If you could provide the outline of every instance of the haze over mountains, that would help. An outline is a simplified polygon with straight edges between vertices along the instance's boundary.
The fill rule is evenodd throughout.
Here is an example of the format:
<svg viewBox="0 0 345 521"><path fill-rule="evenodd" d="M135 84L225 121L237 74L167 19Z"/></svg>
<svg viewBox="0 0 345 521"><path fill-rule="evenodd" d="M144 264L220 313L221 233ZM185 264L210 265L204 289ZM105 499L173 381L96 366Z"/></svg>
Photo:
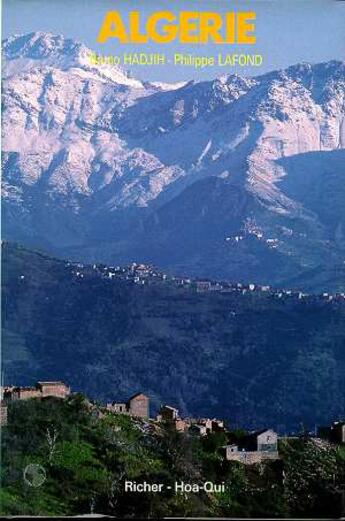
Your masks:
<svg viewBox="0 0 345 521"><path fill-rule="evenodd" d="M172 272L194 276L231 279L298 287L312 291L345 291L345 64L335 61L313 65L301 64L253 78L230 75L210 81L180 85L151 84L135 80L117 67L91 66L88 57L91 51L81 44L60 36L40 32L8 38L3 44L3 233L5 238L45 249L60 256L122 264L135 260L153 263Z"/></svg>

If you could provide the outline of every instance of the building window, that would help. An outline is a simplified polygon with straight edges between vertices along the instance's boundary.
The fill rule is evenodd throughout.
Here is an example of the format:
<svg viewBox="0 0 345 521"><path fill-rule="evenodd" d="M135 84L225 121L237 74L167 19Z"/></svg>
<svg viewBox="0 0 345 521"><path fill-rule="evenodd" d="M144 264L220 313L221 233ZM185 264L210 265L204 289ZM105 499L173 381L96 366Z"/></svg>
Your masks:
<svg viewBox="0 0 345 521"><path fill-rule="evenodd" d="M260 444L258 447L259 452L260 451L267 452L274 452L277 450L277 446L276 443L268 443L264 444Z"/></svg>

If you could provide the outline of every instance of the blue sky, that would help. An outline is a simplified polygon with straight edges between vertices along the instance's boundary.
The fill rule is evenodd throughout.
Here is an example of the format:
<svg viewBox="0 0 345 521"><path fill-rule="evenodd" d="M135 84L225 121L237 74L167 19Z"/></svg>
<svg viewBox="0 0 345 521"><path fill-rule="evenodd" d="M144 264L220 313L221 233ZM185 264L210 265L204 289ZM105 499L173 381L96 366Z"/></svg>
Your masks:
<svg viewBox="0 0 345 521"><path fill-rule="evenodd" d="M317 62L333 59L345 59L345 2L332 0L146 0L2 0L2 38L15 33L23 33L39 30L62 34L82 41L97 52L103 54L121 54L125 52L166 52L168 59L176 52L181 52L209 56L228 53L250 52L263 54L263 65L259 68L239 69L219 67L212 67L197 71L193 68L167 65L159 67L135 67L131 70L135 76L149 80L179 81L193 78L204 79L235 72L247 74L256 74L283 67L302 61ZM225 45L186 45L172 44L159 46L148 44L140 47L128 45L120 45L114 40L102 45L96 42L96 37L106 10L118 10L123 14L134 9L142 11L143 15L155 10L168 10L176 12L180 10L204 10L211 11L254 10L257 15L256 27L257 45L241 47Z"/></svg>

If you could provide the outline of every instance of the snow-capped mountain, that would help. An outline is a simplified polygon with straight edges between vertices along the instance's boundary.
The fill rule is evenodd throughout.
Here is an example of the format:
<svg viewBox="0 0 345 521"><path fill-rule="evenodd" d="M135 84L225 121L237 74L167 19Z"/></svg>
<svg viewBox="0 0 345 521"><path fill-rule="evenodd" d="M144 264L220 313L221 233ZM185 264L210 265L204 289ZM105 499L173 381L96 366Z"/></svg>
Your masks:
<svg viewBox="0 0 345 521"><path fill-rule="evenodd" d="M10 37L3 42L3 233L6 238L25 242L66 256L120 263L136 259L154 263L180 273L282 284L294 284L312 289L344 289L345 251L345 123L345 64L335 61L315 65L301 64L253 78L230 75L211 81L173 85L146 83L134 79L117 67L90 65L90 49L72 40L44 33Z"/></svg>

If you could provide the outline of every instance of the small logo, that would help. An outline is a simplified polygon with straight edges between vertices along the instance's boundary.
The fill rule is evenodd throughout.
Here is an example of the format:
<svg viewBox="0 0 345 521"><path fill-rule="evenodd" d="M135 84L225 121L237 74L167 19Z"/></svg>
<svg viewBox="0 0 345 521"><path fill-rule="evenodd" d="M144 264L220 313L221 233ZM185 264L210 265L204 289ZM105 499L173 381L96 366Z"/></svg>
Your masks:
<svg viewBox="0 0 345 521"><path fill-rule="evenodd" d="M36 488L40 487L45 481L46 479L46 472L44 468L40 465L38 464L30 464L25 467L23 474L24 481L30 486Z"/></svg>

